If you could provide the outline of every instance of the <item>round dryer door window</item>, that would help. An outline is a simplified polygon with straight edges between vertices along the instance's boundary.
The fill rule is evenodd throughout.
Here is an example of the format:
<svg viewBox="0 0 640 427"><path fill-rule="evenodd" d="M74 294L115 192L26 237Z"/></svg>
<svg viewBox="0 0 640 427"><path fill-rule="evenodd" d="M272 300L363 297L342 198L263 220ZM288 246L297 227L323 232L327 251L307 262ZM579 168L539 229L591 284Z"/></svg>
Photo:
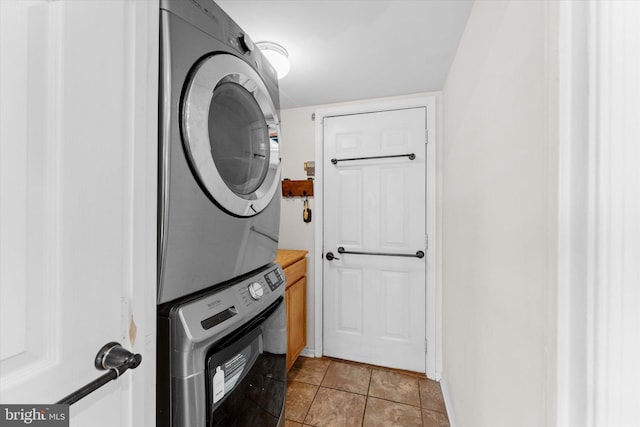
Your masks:
<svg viewBox="0 0 640 427"><path fill-rule="evenodd" d="M210 198L229 213L239 216L254 216L268 206L279 186L280 166L278 137L279 121L275 106L262 79L255 70L242 60L230 54L218 54L206 58L196 65L187 84L182 106L182 129L187 155L199 182Z"/></svg>

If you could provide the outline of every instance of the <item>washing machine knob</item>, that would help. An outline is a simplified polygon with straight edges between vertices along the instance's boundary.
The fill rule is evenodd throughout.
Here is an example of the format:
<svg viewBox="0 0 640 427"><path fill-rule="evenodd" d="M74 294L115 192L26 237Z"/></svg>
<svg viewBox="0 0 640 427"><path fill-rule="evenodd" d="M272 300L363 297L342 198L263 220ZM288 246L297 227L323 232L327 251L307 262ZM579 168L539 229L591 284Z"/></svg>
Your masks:
<svg viewBox="0 0 640 427"><path fill-rule="evenodd" d="M251 297L255 300L259 300L264 294L264 290L263 286L259 283L258 282L254 282L248 285L248 290Z"/></svg>
<svg viewBox="0 0 640 427"><path fill-rule="evenodd" d="M255 49L255 45L249 37L248 35L244 34L243 34L238 37L241 48L243 49L245 53L247 52L251 52Z"/></svg>

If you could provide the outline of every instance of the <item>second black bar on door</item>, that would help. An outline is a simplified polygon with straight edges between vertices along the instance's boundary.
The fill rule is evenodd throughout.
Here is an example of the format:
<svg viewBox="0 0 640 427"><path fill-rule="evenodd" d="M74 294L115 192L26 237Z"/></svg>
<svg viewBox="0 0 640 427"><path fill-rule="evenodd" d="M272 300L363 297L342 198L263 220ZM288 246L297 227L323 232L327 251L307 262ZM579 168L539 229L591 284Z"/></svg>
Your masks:
<svg viewBox="0 0 640 427"><path fill-rule="evenodd" d="M339 162L350 161L358 161L362 160L381 159L390 158L407 157L411 160L414 160L416 157L414 153L408 153L406 154L391 155L377 156L364 157L352 158L346 158L342 159L332 158L331 163L335 165Z"/></svg>
<svg viewBox="0 0 640 427"><path fill-rule="evenodd" d="M338 253L343 254L371 255L376 256L384 256L407 257L413 257L421 259L425 256L424 252L419 250L414 254L393 253L379 252L374 252L352 251L347 251L342 246L338 248Z"/></svg>

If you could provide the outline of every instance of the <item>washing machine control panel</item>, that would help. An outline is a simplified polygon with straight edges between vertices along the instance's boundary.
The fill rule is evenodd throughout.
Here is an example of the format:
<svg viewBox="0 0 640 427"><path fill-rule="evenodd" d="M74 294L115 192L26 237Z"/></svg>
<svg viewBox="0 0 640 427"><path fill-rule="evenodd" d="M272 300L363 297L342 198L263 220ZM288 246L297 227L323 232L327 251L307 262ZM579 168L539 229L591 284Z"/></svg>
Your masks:
<svg viewBox="0 0 640 427"><path fill-rule="evenodd" d="M254 300L258 300L261 299L264 294L265 290L261 284L257 282L253 282L248 285L248 290L250 295Z"/></svg>
<svg viewBox="0 0 640 427"><path fill-rule="evenodd" d="M278 266L274 266L261 274L241 283L236 288L239 293L243 306L249 308L254 308L258 305L263 305L265 299L270 299L272 294L280 294L279 288L284 287L285 281L285 277L282 269Z"/></svg>
<svg viewBox="0 0 640 427"><path fill-rule="evenodd" d="M276 268L265 274L265 279L271 290L273 291L280 286L284 284L285 280L283 272L280 268Z"/></svg>

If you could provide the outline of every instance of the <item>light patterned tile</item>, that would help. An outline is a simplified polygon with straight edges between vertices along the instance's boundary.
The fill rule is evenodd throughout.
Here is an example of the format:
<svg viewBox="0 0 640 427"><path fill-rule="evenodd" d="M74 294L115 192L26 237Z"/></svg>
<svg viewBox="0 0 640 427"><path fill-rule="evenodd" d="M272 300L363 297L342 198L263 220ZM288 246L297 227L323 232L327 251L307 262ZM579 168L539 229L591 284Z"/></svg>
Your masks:
<svg viewBox="0 0 640 427"><path fill-rule="evenodd" d="M360 427L362 424L366 401L366 396L320 387L320 388L303 423L318 427Z"/></svg>
<svg viewBox="0 0 640 427"><path fill-rule="evenodd" d="M320 385L329 366L330 360L322 358L315 358L299 357L291 368L288 374L288 381L298 381L316 385Z"/></svg>
<svg viewBox="0 0 640 427"><path fill-rule="evenodd" d="M380 399L369 397L367 401L363 427L422 427L422 416L420 408L412 406Z"/></svg>
<svg viewBox="0 0 640 427"><path fill-rule="evenodd" d="M450 425L446 413L436 412L437 411L422 410L423 422L423 427L450 427Z"/></svg>
<svg viewBox="0 0 640 427"><path fill-rule="evenodd" d="M311 384L303 383L301 382L289 381L287 385L286 401L285 406L285 419L288 420L302 423L316 394L318 387Z"/></svg>
<svg viewBox="0 0 640 427"><path fill-rule="evenodd" d="M419 380L421 408L439 412L446 413L445 405L440 385L439 383L428 379Z"/></svg>
<svg viewBox="0 0 640 427"><path fill-rule="evenodd" d="M390 371L373 369L371 377L371 382L369 392L369 396L420 407L420 400L418 379L412 376L402 374Z"/></svg>
<svg viewBox="0 0 640 427"><path fill-rule="evenodd" d="M360 394L367 395L371 374L371 369L360 365L344 363L332 361L325 375L322 386Z"/></svg>

